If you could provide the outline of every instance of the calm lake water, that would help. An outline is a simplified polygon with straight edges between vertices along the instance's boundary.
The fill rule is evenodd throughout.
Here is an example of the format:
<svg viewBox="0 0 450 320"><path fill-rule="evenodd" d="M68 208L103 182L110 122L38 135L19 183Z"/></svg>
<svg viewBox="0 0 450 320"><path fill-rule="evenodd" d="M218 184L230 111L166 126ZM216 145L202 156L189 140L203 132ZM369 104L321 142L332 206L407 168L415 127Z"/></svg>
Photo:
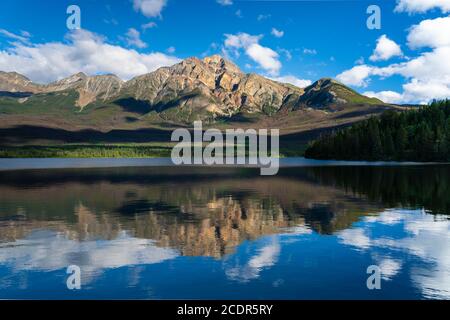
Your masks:
<svg viewBox="0 0 450 320"><path fill-rule="evenodd" d="M111 298L158 299L162 298L241 299L450 299L450 166L378 166L380 167L348 166L284 167L277 176L260 177L258 169L239 168L135 167L0 171L0 298L78 299ZM78 265L81 269L81 290L68 290L66 284L68 265ZM377 264L381 271L381 290L367 289L367 267Z"/></svg>

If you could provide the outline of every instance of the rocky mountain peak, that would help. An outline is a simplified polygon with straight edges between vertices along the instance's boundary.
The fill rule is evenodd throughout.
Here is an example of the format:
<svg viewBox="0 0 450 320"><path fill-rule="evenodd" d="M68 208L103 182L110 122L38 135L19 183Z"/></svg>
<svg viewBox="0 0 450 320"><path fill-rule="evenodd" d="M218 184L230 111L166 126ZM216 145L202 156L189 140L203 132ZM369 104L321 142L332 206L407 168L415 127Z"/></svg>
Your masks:
<svg viewBox="0 0 450 320"><path fill-rule="evenodd" d="M70 76L57 81L51 83L45 86L45 91L61 91L73 88L74 87L81 83L89 77L85 74L81 72L80 72Z"/></svg>
<svg viewBox="0 0 450 320"><path fill-rule="evenodd" d="M16 72L6 72L0 71L0 91L13 92L24 92L35 93L39 91L39 85L34 84L30 79Z"/></svg>
<svg viewBox="0 0 450 320"><path fill-rule="evenodd" d="M216 73L220 73L226 71L236 73L241 73L241 70L233 63L219 55L213 55L211 56L203 58L203 62L215 70Z"/></svg>

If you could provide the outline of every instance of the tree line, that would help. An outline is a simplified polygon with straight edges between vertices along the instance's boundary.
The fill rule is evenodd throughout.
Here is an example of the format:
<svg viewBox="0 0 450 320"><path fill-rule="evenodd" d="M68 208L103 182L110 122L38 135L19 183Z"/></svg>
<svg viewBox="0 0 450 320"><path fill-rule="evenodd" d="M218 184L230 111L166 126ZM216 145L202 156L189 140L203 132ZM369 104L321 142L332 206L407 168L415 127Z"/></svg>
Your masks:
<svg viewBox="0 0 450 320"><path fill-rule="evenodd" d="M385 112L379 117L373 117L347 128L324 134L310 144L305 152L305 158L322 159L351 160L416 161L450 161L450 99L439 101L435 101L428 105L412 110L401 112L390 110Z"/></svg>

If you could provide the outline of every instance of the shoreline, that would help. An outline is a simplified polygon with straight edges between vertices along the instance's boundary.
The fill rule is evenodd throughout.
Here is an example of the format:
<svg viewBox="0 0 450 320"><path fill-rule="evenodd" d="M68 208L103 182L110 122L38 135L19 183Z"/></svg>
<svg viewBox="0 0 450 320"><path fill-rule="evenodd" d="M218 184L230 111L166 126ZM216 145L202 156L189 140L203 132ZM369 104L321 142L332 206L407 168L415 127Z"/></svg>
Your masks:
<svg viewBox="0 0 450 320"><path fill-rule="evenodd" d="M261 165L251 165L247 164L241 165L235 164L203 165L205 164L196 165L192 164L180 165L173 164L171 158L159 157L161 158L0 158L0 171L31 170L64 169L82 169L105 168L145 167L192 167L235 168L261 168ZM296 167L335 166L365 166L384 167L419 166L442 165L450 165L450 162L407 162L385 161L352 161L330 160L318 160L308 159L301 157L288 157L284 158L279 158L279 168Z"/></svg>

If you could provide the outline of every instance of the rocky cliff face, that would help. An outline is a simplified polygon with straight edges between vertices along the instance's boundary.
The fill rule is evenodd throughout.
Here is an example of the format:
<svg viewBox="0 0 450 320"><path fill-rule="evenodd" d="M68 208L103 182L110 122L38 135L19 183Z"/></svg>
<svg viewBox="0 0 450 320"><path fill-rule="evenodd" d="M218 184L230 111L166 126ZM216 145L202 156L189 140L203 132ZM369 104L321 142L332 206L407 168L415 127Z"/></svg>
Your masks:
<svg viewBox="0 0 450 320"><path fill-rule="evenodd" d="M195 58L189 58L171 67L162 68L152 73L137 77L129 81L125 84L123 93L138 100L144 100L157 107L159 111L172 107L189 108L207 112L218 115L230 116L240 111L253 112L263 111L264 112L280 110L286 102L298 99L303 92L302 89L282 84L254 74L246 74L241 72L237 66L219 56L215 55L202 60Z"/></svg>
<svg viewBox="0 0 450 320"><path fill-rule="evenodd" d="M55 92L69 90L74 90L78 92L79 97L77 100L77 107L83 107L97 100L106 101L115 97L118 95L124 83L124 81L114 75L101 75L89 77L82 72L61 80L50 84L43 88L43 92Z"/></svg>

